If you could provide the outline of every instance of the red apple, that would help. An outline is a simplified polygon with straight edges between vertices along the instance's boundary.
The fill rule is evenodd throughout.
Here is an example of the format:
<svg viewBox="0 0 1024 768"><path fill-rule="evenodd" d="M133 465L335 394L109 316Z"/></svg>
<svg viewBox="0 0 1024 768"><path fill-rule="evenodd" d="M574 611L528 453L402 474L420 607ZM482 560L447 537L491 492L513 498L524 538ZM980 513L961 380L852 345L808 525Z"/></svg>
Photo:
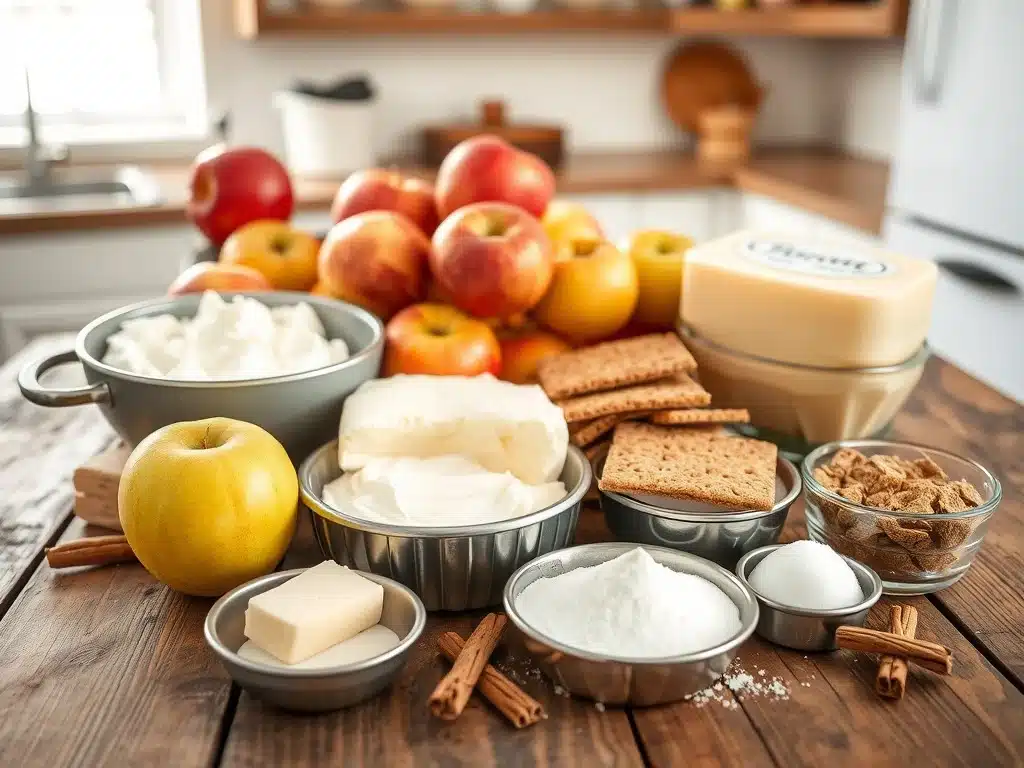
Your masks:
<svg viewBox="0 0 1024 768"><path fill-rule="evenodd" d="M173 296L209 290L220 291L268 291L273 289L267 278L257 270L245 266L212 262L201 262L191 266L181 273L169 286L168 294Z"/></svg>
<svg viewBox="0 0 1024 768"><path fill-rule="evenodd" d="M506 317L527 311L539 302L551 281L554 262L551 243L537 219L518 207L503 203L485 202L464 206L444 220L435 232L430 260L431 269L435 278L457 307L479 317Z"/></svg>
<svg viewBox="0 0 1024 768"><path fill-rule="evenodd" d="M386 319L405 307L425 298L428 279L428 258L431 248L430 240L408 219L400 214L387 211L372 211L354 215L334 225L328 233L319 253L319 278L321 288L333 296L359 305Z"/></svg>
<svg viewBox="0 0 1024 768"><path fill-rule="evenodd" d="M475 202L503 202L519 206L537 218L542 216L555 191L555 179L551 168L535 155L522 151L493 135L482 135L465 140L454 147L444 159L439 169L435 185L438 211L442 219L462 207Z"/></svg>
<svg viewBox="0 0 1024 768"><path fill-rule="evenodd" d="M540 362L548 357L560 354L570 349L570 345L553 334L538 330L529 330L510 334L500 338L502 366L500 378L518 384L529 384L538 382L536 372Z"/></svg>
<svg viewBox="0 0 1024 768"><path fill-rule="evenodd" d="M429 237L433 234L439 222L432 185L422 179L406 176L396 171L377 169L354 172L338 189L331 208L332 220L336 223L356 214L374 210L392 211L405 215Z"/></svg>
<svg viewBox="0 0 1024 768"><path fill-rule="evenodd" d="M292 186L286 169L274 156L259 148L246 147L226 149L218 145L204 151L195 158L188 184L189 198L186 204L186 216L218 247L236 230L246 223L259 219L288 220L292 214L294 203Z"/></svg>
<svg viewBox="0 0 1024 768"><path fill-rule="evenodd" d="M392 318L386 328L386 342L383 375L388 376L401 373L414 374L474 376L485 373L497 375L501 368L501 354L498 342L492 330L482 321L469 317L451 306L436 304L418 304L406 308Z"/></svg>

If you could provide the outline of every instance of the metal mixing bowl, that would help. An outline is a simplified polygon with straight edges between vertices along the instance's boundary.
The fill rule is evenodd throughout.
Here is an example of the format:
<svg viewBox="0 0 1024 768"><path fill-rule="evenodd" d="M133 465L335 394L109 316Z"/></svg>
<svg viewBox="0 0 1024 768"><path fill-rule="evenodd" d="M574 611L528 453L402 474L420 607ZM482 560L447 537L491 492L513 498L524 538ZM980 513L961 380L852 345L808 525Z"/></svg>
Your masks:
<svg viewBox="0 0 1024 768"><path fill-rule="evenodd" d="M792 462L780 455L777 459L777 477L783 484L786 493L768 511L742 511L688 512L650 504L625 494L600 491L600 504L609 528L618 539L650 545L663 546L698 555L729 569L734 568L738 560L747 552L778 541L792 504L799 497L802 486L800 473ZM603 469L603 461L598 470Z"/></svg>
<svg viewBox="0 0 1024 768"><path fill-rule="evenodd" d="M93 403L98 405L111 425L132 446L157 429L170 423L225 416L259 425L276 437L297 461L335 434L344 398L362 383L378 376L383 348L383 325L374 315L358 307L337 300L294 292L223 293L226 300L238 295L250 296L271 307L307 302L322 321L328 338L344 338L353 355L344 362L310 371L266 378L216 381L183 381L144 376L117 369L101 362L107 346L107 338L120 329L124 321L166 313L182 317L194 317L201 295L157 298L115 310L89 323L78 335L74 349L29 364L20 372L19 385L24 397L41 406L60 407ZM40 383L41 374L55 366L81 362L88 386L64 389L49 389Z"/></svg>
<svg viewBox="0 0 1024 768"><path fill-rule="evenodd" d="M522 517L480 525L453 527L417 527L393 525L362 520L354 511L332 507L322 499L323 486L340 476L336 440L311 454L299 468L300 496L311 512L315 535L324 555L356 569L389 576L413 589L423 600L428 610L467 610L500 604L506 580L523 564L539 556L570 545L574 539L582 498L591 484L592 474L589 462L578 448L570 445L560 478L568 494L554 505Z"/></svg>
<svg viewBox="0 0 1024 768"><path fill-rule="evenodd" d="M539 578L553 577L580 567L594 566L629 552L638 545L631 543L596 543L551 552L520 568L509 580L504 591L504 609L516 631L509 640L522 646L553 681L573 694L608 704L646 706L676 701L704 688L724 674L739 648L753 632L758 620L758 604L750 589L726 569L697 556L661 547L644 546L645 550L659 563L675 571L697 575L717 585L739 608L741 628L736 635L720 645L698 652L660 659L619 657L611 658L564 645L532 628L516 610L516 600L524 589Z"/></svg>
<svg viewBox="0 0 1024 768"><path fill-rule="evenodd" d="M736 574L755 596L760 606L760 617L757 623L757 634L770 642L786 647L806 651L827 651L836 649L835 633L839 626L863 626L871 607L878 601L882 592L882 580L870 567L844 556L846 562L854 572L865 597L862 602L846 608L827 610L817 610L788 606L762 596L749 585L748 578L757 564L769 554L784 545L779 544L764 547L746 554L736 566Z"/></svg>
<svg viewBox="0 0 1024 768"><path fill-rule="evenodd" d="M264 664L241 658L237 652L246 639L244 635L245 612L250 598L273 588L302 573L304 568L271 574L243 584L220 598L211 609L204 624L204 635L207 643L218 657L233 680L255 696L284 709L309 712L330 711L353 705L372 697L389 685L399 673L412 648L422 633L426 622L426 611L422 603L411 590L389 579L371 574L361 574L383 586L384 602L380 623L395 632L400 639L399 645L383 654L360 662L323 669L292 669Z"/></svg>

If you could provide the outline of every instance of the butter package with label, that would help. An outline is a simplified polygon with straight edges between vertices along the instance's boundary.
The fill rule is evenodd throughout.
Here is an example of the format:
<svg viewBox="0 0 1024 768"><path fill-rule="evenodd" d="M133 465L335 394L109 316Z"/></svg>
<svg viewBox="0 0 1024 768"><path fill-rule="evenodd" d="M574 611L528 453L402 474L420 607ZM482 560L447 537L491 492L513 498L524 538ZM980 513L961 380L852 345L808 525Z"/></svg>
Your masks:
<svg viewBox="0 0 1024 768"><path fill-rule="evenodd" d="M911 358L923 344L929 326L937 273L934 263L844 241L771 232L742 231L690 250L686 256L680 314L684 325L704 339L731 350L779 362L827 368L857 369L901 364Z"/></svg>
<svg viewBox="0 0 1024 768"><path fill-rule="evenodd" d="M680 329L684 341L698 362L701 380L717 407L747 407L755 428L803 440L787 447L796 450L827 441L870 436L885 428L919 381L927 355L925 345L937 275L933 263L849 242L775 232L741 231L687 252L680 306Z"/></svg>

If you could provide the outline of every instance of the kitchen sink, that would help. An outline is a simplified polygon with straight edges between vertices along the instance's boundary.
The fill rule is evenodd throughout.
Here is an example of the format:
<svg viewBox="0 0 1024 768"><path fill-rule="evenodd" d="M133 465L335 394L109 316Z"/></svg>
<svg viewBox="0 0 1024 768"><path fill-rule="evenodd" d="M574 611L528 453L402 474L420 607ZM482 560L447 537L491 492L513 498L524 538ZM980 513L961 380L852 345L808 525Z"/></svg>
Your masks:
<svg viewBox="0 0 1024 768"><path fill-rule="evenodd" d="M160 189L154 179L137 168L124 166L116 168L52 168L48 179L32 184L25 174L0 175L0 216L12 214L57 211L93 210L98 209L149 207L161 203Z"/></svg>

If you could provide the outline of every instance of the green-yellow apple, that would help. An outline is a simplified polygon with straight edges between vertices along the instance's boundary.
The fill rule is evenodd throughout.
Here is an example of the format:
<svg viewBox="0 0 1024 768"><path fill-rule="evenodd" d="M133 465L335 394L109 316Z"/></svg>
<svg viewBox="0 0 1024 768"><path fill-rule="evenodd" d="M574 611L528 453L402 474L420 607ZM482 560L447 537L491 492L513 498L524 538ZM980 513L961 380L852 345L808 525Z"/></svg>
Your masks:
<svg viewBox="0 0 1024 768"><path fill-rule="evenodd" d="M270 434L256 425L223 417L168 425L150 434L132 452L123 470L118 491L119 520L131 548L147 571L174 590L197 596L219 596L240 584L273 571L290 544L296 526L298 486L295 470L283 446Z"/></svg>
<svg viewBox="0 0 1024 768"><path fill-rule="evenodd" d="M637 269L639 296L633 320L640 325L665 329L673 328L679 314L679 310L685 253L693 246L693 240L685 235L667 231L650 230L634 233L628 241L627 250Z"/></svg>

